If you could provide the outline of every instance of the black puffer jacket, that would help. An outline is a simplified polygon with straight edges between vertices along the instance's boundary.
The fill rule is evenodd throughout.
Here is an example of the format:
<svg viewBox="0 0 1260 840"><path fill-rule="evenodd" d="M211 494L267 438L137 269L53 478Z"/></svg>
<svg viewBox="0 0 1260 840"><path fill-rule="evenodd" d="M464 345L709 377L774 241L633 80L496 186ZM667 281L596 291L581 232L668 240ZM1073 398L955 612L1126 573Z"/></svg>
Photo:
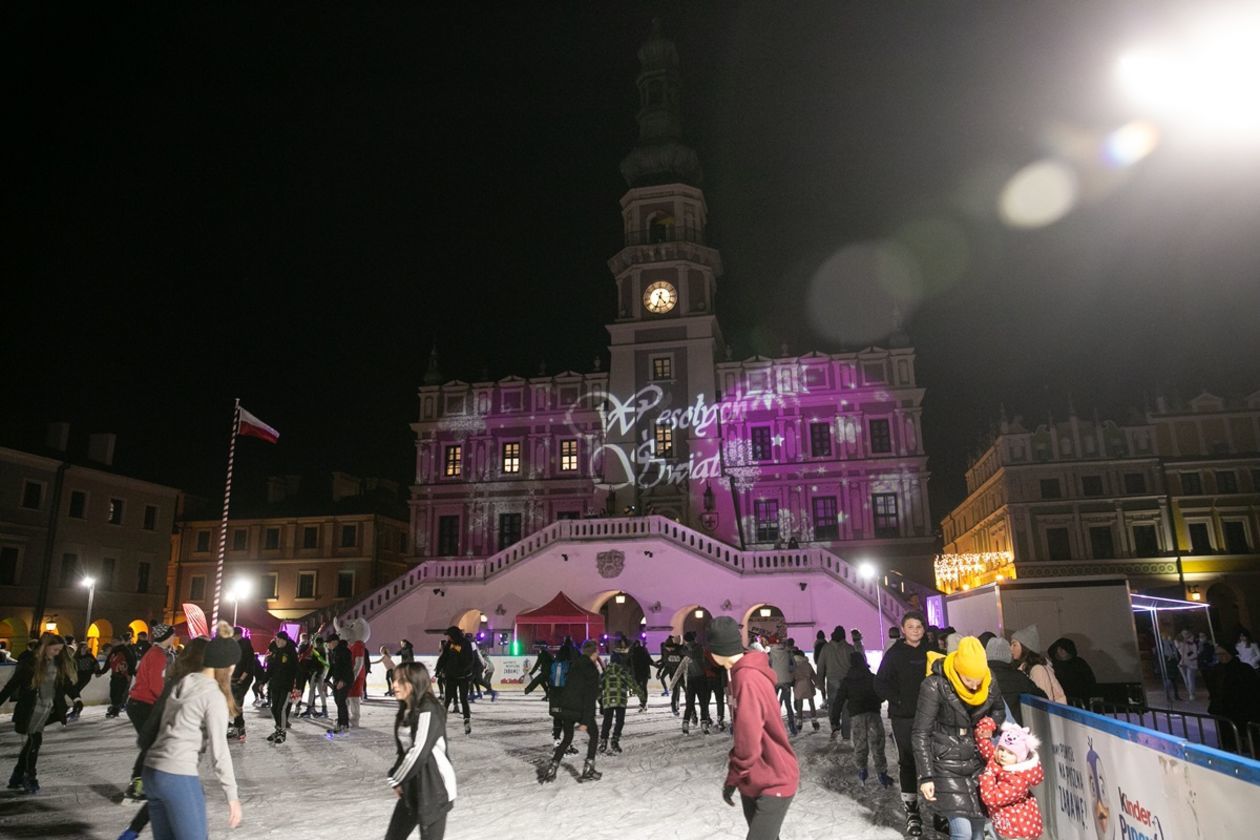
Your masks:
<svg viewBox="0 0 1260 840"><path fill-rule="evenodd" d="M16 706L12 718L16 731L20 734L26 735L37 703L38 689L31 685L35 670L35 661L33 656L19 663L7 684L0 692L0 706L11 698L16 699ZM51 713L45 723L45 728L54 723L65 723L68 707L66 700L67 696L75 700L79 700L79 693L74 682L64 678L59 669L56 676Z"/></svg>
<svg viewBox="0 0 1260 840"><path fill-rule="evenodd" d="M918 694L926 672L926 661L928 646L925 639L913 648L902 639L898 639L885 653L874 681L874 687L878 696L889 703L888 715L890 719L901 718L914 718L916 711Z"/></svg>
<svg viewBox="0 0 1260 840"><path fill-rule="evenodd" d="M921 684L912 733L912 747L920 785L931 780L935 786L934 810L941 815L979 818L985 815L978 792L978 778L985 765L975 744L974 729L980 719L989 715L999 727L1005 719L1004 703L997 681L991 681L987 698L978 707L965 704L943 672L943 658L933 662L932 672Z"/></svg>
<svg viewBox="0 0 1260 840"><path fill-rule="evenodd" d="M563 720L571 720L581 724L594 725L597 699L600 691L600 673L589 657L579 655L570 665L563 688L553 692L552 708L554 714Z"/></svg>

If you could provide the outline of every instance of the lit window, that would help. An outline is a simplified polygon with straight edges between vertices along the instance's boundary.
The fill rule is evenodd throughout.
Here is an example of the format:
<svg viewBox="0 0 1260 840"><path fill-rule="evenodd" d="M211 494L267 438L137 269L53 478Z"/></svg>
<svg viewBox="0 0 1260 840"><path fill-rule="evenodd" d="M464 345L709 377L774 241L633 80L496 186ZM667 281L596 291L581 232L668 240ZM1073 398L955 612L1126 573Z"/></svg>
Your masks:
<svg viewBox="0 0 1260 840"><path fill-rule="evenodd" d="M657 425L655 428L655 453L657 457L666 458L673 456L673 451L672 426Z"/></svg>
<svg viewBox="0 0 1260 840"><path fill-rule="evenodd" d="M458 445L453 445L445 447L445 460L444 475L447 477L459 477L462 473L462 447Z"/></svg>
<svg viewBox="0 0 1260 840"><path fill-rule="evenodd" d="M659 356L652 359L652 378L656 380L672 379L672 357L668 356Z"/></svg>
<svg viewBox="0 0 1260 840"><path fill-rule="evenodd" d="M518 442L503 443L502 456L503 470L504 474L518 474L521 470L521 444Z"/></svg>
<svg viewBox="0 0 1260 840"><path fill-rule="evenodd" d="M560 467L561 471L577 471L578 445L577 439L570 440L562 440L560 444Z"/></svg>

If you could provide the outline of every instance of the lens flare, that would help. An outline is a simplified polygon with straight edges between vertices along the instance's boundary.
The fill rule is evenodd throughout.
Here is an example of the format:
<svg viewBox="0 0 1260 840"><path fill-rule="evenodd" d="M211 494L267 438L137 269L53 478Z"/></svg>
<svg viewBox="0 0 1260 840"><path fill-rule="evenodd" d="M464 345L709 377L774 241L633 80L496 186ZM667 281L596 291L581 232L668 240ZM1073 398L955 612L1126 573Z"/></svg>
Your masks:
<svg viewBox="0 0 1260 840"><path fill-rule="evenodd" d="M1126 168L1134 165L1149 155L1159 144L1159 131L1150 121L1138 120L1127 124L1110 133L1103 142L1103 155L1106 162L1113 167Z"/></svg>
<svg viewBox="0 0 1260 840"><path fill-rule="evenodd" d="M1007 182L998 199L998 213L1004 223L1011 227L1029 229L1048 226L1062 219L1076 204L1079 194L1078 178L1072 167L1058 160L1048 159L1030 164L1019 171Z"/></svg>

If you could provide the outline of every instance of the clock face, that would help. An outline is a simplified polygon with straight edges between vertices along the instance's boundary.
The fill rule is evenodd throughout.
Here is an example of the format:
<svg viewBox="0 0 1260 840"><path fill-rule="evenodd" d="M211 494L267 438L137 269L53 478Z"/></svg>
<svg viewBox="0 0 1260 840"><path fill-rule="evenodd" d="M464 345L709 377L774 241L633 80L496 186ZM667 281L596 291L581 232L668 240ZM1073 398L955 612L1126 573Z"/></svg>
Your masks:
<svg viewBox="0 0 1260 840"><path fill-rule="evenodd" d="M652 313L661 314L671 311L677 303L678 297L676 289L669 282L659 281L651 284L644 293L644 305Z"/></svg>

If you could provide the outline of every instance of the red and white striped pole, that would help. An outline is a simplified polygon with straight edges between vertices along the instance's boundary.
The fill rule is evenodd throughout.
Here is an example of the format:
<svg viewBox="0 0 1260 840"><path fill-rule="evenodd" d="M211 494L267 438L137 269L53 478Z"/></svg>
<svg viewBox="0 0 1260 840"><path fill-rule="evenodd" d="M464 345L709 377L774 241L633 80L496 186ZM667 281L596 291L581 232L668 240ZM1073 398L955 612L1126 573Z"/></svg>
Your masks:
<svg viewBox="0 0 1260 840"><path fill-rule="evenodd" d="M212 615L209 630L212 638L216 635L218 622L223 581L230 502L235 446L239 430L240 410L240 401L238 397L235 402L225 485L225 492L219 539Z"/></svg>

